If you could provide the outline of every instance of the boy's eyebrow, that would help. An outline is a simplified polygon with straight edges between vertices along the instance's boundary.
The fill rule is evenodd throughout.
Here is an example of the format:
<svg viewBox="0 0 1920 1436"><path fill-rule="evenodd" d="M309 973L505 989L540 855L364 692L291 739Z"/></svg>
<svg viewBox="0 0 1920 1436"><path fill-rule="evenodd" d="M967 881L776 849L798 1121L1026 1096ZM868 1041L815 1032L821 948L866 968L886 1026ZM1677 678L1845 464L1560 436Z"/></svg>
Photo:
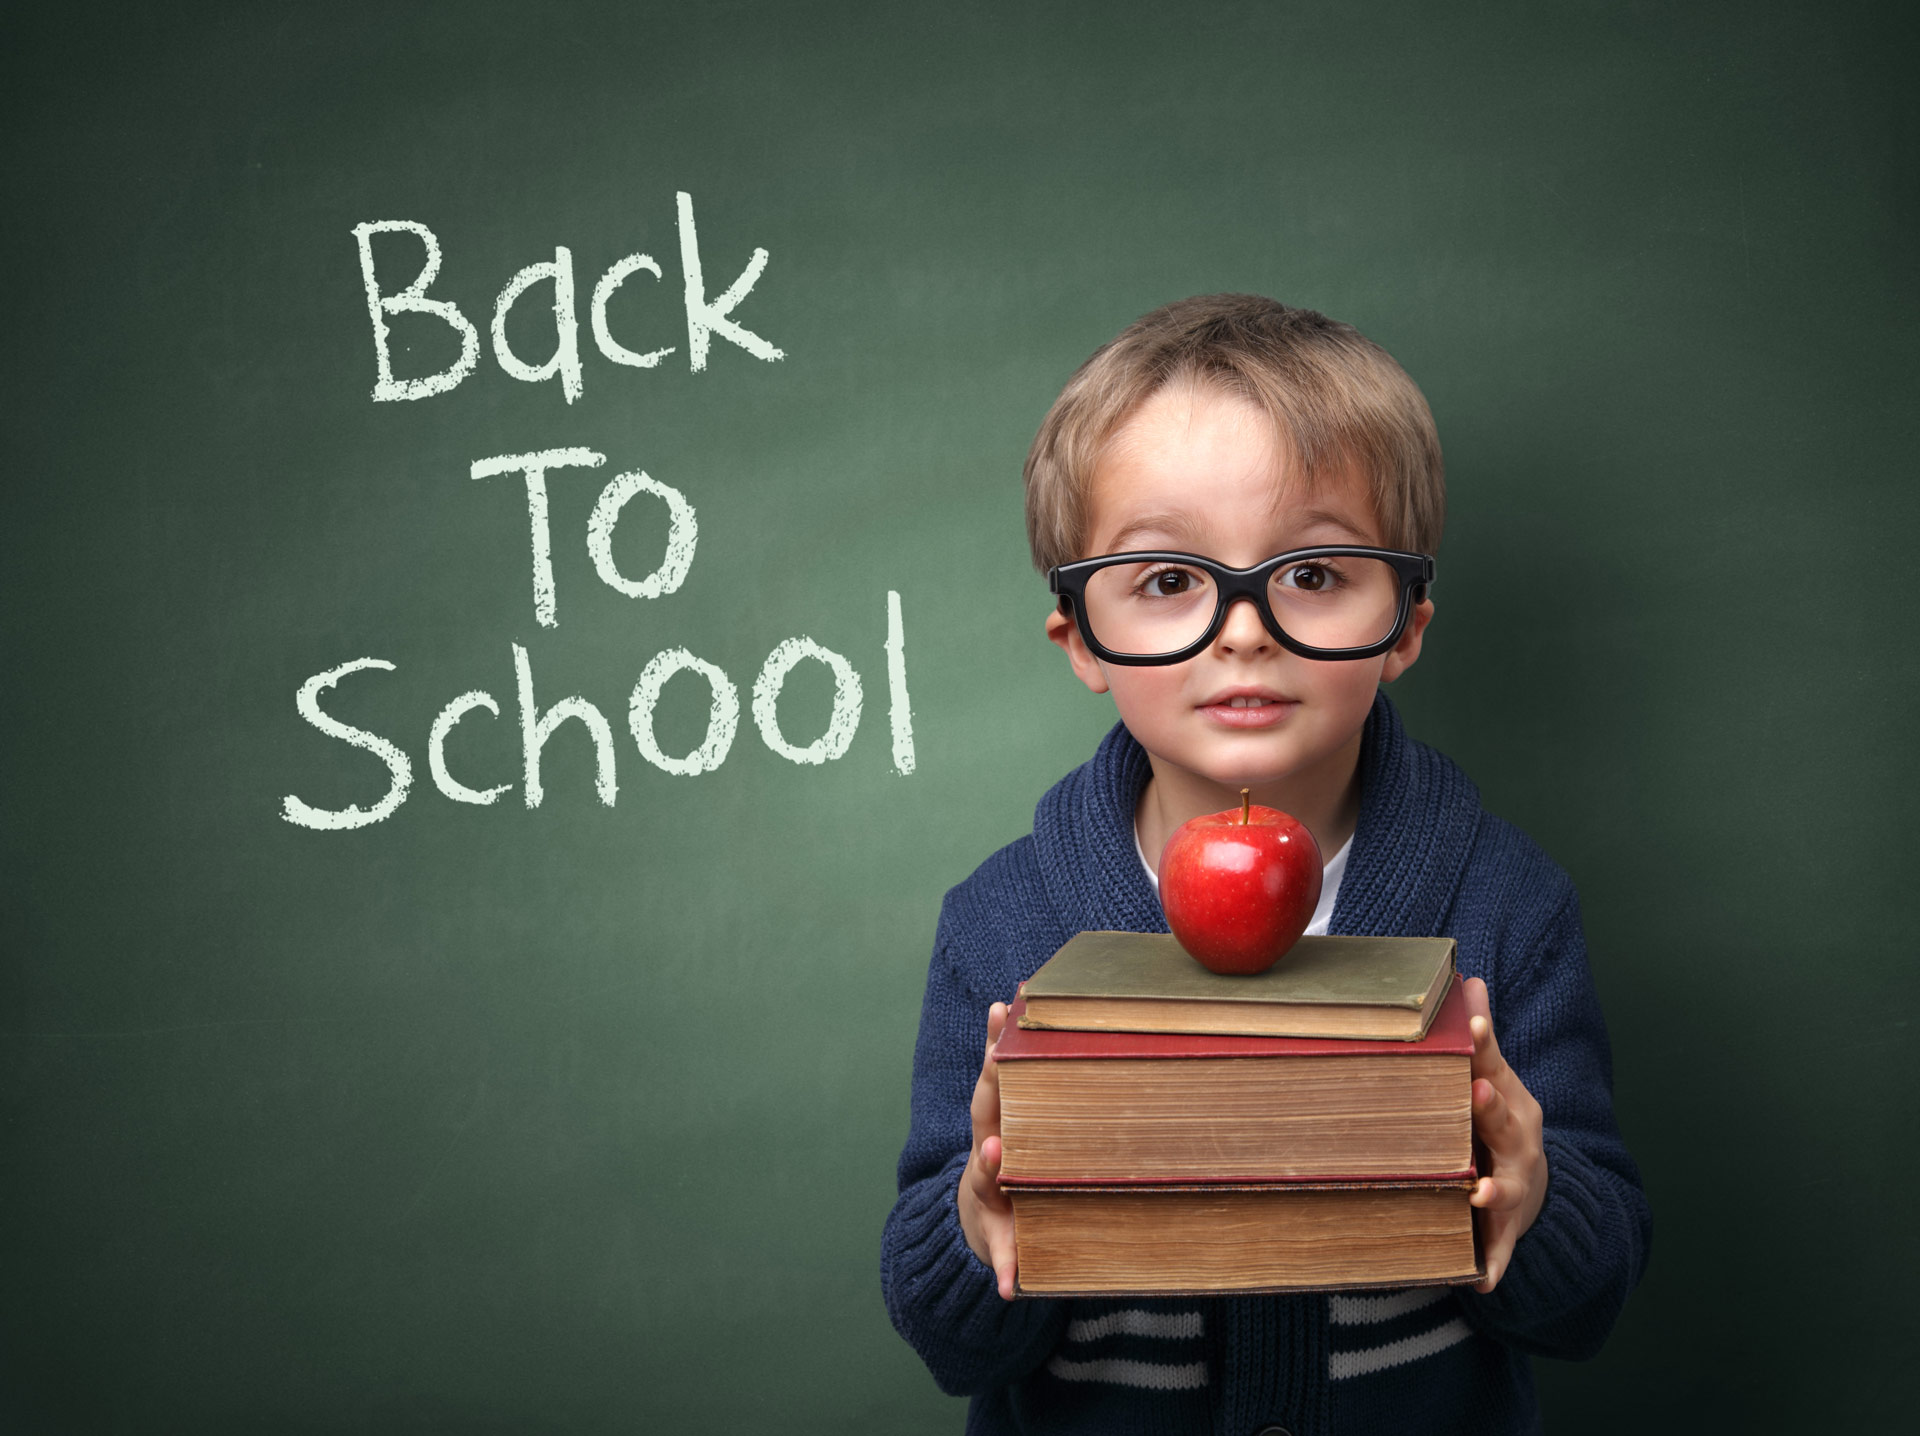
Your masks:
<svg viewBox="0 0 1920 1436"><path fill-rule="evenodd" d="M1166 534L1172 536L1176 542L1192 546L1198 544L1197 531L1189 516L1177 512L1143 515L1123 526L1111 539L1108 552L1126 552L1133 541L1142 535ZM1348 517L1329 510L1315 508L1301 515L1298 528L1311 531L1315 526L1336 528L1345 537L1371 542L1369 535L1353 526Z"/></svg>
<svg viewBox="0 0 1920 1436"><path fill-rule="evenodd" d="M1347 535L1363 539L1367 538L1366 534L1352 525L1347 517L1325 509L1313 509L1301 516L1301 527L1309 529L1316 526L1330 526L1340 530Z"/></svg>
<svg viewBox="0 0 1920 1436"><path fill-rule="evenodd" d="M1176 513L1144 515L1125 525L1112 537L1109 552L1125 552L1131 540L1142 534L1170 534L1177 540L1191 544L1197 542L1197 531L1188 516Z"/></svg>

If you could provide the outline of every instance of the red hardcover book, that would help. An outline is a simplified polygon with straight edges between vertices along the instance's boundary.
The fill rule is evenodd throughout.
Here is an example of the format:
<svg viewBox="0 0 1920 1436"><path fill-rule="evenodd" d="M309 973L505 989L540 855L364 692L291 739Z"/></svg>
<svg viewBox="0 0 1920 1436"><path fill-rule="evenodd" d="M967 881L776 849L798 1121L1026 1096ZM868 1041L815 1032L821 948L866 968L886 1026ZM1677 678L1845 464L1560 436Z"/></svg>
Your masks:
<svg viewBox="0 0 1920 1436"><path fill-rule="evenodd" d="M1049 1030L1018 1026L1019 998L996 1050L1001 1100L1002 1184L1010 1188L1209 1184L1431 1182L1460 1183L1472 1174L1470 1089L1472 1044L1461 981L1455 976L1425 1037L1413 1042Z"/></svg>

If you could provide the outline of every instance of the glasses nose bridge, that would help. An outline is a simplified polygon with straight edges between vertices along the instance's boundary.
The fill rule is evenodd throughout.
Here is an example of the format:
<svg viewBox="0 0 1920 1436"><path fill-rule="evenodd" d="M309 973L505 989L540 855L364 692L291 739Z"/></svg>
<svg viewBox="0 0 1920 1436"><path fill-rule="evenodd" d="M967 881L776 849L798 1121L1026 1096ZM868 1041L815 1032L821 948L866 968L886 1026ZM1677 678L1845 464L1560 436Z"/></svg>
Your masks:
<svg viewBox="0 0 1920 1436"><path fill-rule="evenodd" d="M1230 643L1229 633L1234 623L1236 606L1244 602L1252 611L1253 619L1263 643L1278 642L1274 631L1275 621L1269 610L1264 593L1265 579L1243 574L1228 576L1220 575L1220 594L1216 642Z"/></svg>

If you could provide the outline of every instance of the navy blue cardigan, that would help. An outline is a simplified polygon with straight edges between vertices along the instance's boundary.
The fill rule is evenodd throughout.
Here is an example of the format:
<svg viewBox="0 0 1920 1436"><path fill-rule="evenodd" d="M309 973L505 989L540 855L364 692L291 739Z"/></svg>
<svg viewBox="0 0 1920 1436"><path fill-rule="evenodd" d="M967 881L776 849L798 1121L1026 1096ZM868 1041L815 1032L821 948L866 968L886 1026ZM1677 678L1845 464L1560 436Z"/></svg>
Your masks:
<svg viewBox="0 0 1920 1436"><path fill-rule="evenodd" d="M1383 692L1362 735L1361 811L1330 931L1456 937L1461 973L1486 979L1502 1052L1543 1108L1549 1179L1546 1201L1493 1294L1455 1288L1387 1294L1164 1300L999 1299L991 1271L965 1245L954 1196L971 1144L969 1105L984 1046L986 1013L1078 930L1166 931L1163 912L1135 851L1133 811L1150 774L1147 755L1122 725L1039 802L1032 834L1003 848L945 896L914 1057L911 1125L882 1242L882 1288L891 1318L947 1392L971 1395L968 1432L1207 1432L1246 1436L1274 1423L1299 1436L1311 1433L1520 1432L1539 1425L1527 1354L1582 1358L1597 1351L1648 1260L1650 1210L1613 1118L1608 1042L1586 963L1577 898L1569 877L1516 828L1481 811L1475 785L1447 758L1408 738Z"/></svg>

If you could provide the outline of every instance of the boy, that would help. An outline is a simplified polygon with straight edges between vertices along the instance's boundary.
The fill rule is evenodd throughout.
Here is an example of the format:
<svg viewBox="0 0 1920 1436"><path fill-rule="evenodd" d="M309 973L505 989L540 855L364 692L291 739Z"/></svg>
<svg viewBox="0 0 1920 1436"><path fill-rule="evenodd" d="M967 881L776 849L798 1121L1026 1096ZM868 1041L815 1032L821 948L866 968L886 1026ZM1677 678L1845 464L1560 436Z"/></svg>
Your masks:
<svg viewBox="0 0 1920 1436"><path fill-rule="evenodd" d="M911 1127L883 1240L883 1286L891 1317L948 1392L971 1394L968 1432L1519 1432L1539 1425L1526 1355L1585 1356L1597 1350L1648 1258L1649 1209L1612 1117L1607 1039L1588 975L1576 896L1568 877L1513 827L1482 812L1474 785L1443 756L1408 739L1381 688L1416 662L1434 606L1425 586L1444 513L1441 453L1425 399L1392 359L1348 326L1253 296L1215 295L1179 302L1138 320L1077 371L1044 421L1026 464L1028 530L1036 564L1063 597L1045 627L1082 683L1113 698L1120 720L1094 756L1041 799L1033 832L993 856L944 900L915 1053ZM1491 1161L1474 1193L1488 1273L1478 1288L1204 1299L1015 1301L1012 1207L997 1185L999 1109L993 1051L1015 988L1077 930L1165 931L1154 867L1167 836L1187 818L1235 805L1240 787L1305 822L1328 857L1320 907L1307 931L1455 936L1474 1028L1473 1126ZM1219 597L1226 570L1258 569L1263 598Z"/></svg>

